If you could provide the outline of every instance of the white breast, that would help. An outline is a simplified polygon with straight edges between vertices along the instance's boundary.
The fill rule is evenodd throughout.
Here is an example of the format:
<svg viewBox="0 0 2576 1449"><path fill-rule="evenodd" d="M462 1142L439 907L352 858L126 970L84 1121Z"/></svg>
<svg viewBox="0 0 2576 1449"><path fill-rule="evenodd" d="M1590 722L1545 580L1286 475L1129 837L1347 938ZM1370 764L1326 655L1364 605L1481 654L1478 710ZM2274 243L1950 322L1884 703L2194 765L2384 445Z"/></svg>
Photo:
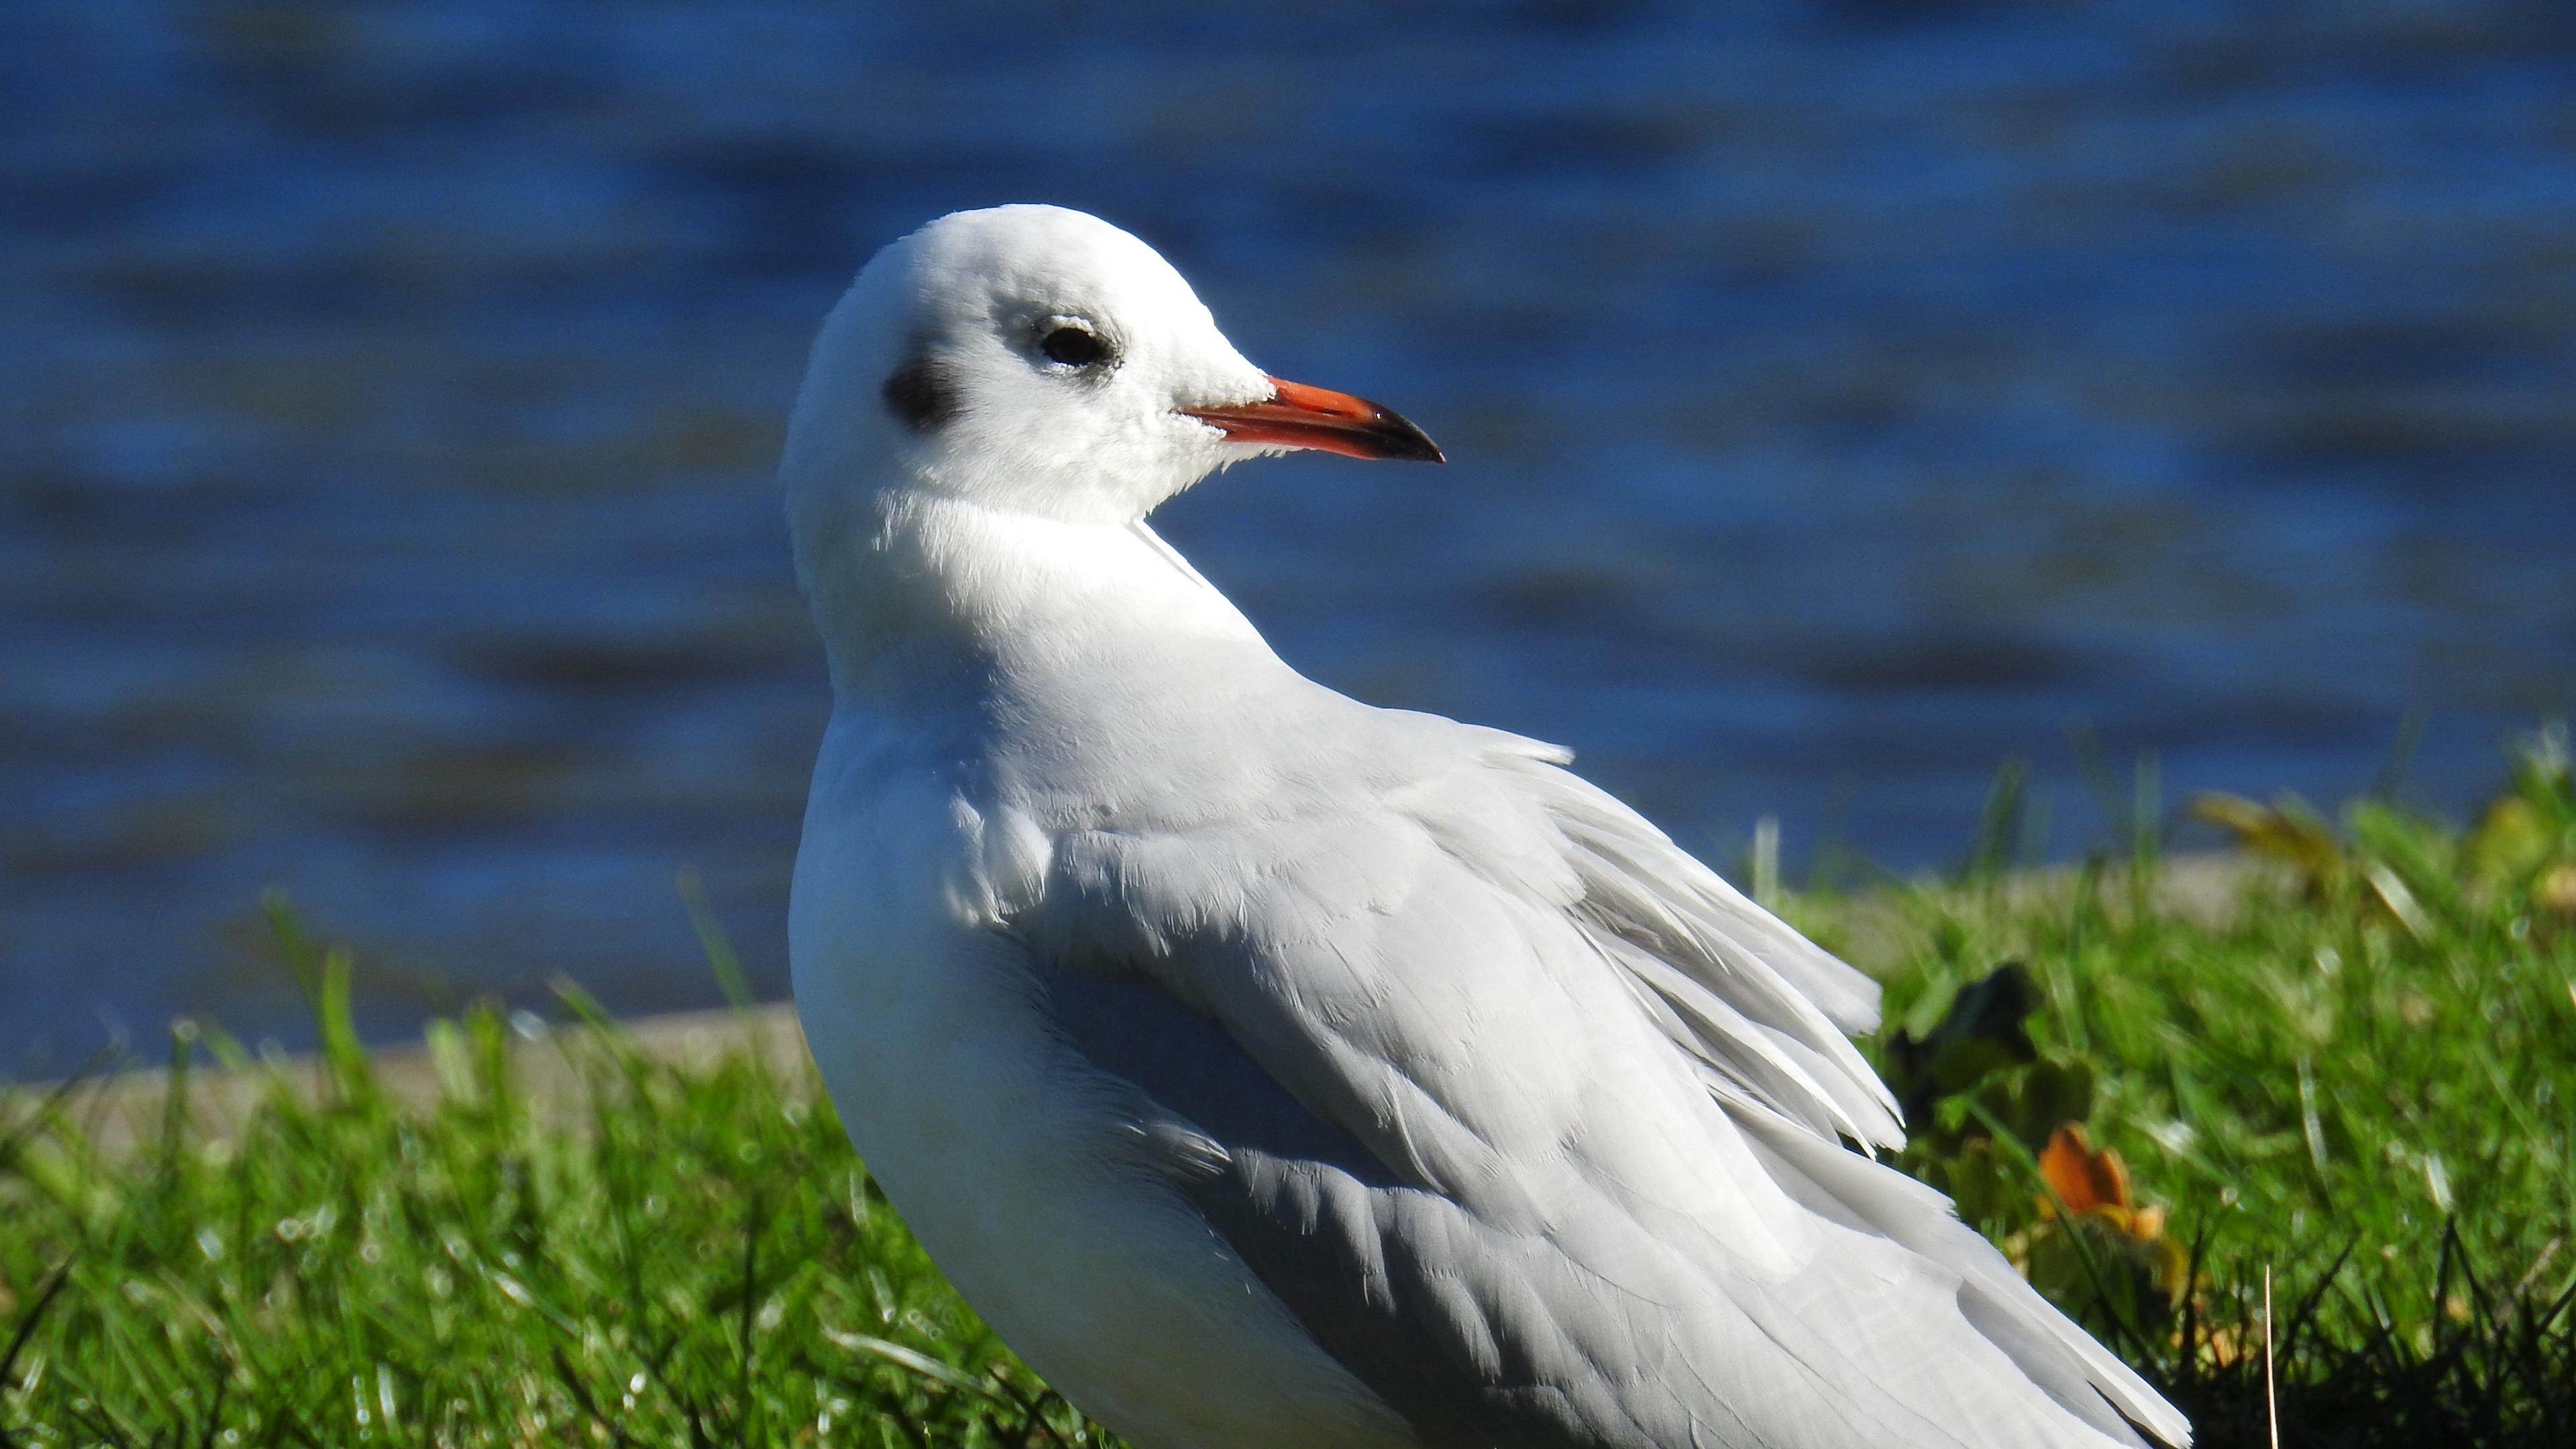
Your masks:
<svg viewBox="0 0 2576 1449"><path fill-rule="evenodd" d="M1015 944L974 918L972 889L991 852L959 819L956 783L935 761L870 721L843 719L827 735L798 862L790 923L795 990L820 1070L868 1166L938 1262L986 1319L1048 1381L1146 1449L1399 1449L1415 1442L1393 1413L1311 1341L1271 1294L1170 1188L1129 1167L1119 1137L1133 1132L1103 1084L1049 1033L1032 1002L1027 960Z"/></svg>

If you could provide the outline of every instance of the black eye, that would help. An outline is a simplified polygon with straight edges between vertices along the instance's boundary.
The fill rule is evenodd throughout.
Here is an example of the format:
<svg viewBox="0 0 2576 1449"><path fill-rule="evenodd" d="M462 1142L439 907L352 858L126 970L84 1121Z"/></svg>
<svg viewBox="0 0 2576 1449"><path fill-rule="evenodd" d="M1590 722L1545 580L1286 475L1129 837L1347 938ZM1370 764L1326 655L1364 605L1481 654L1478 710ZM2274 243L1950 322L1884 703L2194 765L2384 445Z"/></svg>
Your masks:
<svg viewBox="0 0 2576 1449"><path fill-rule="evenodd" d="M1100 338L1088 330L1073 326L1060 326L1046 334L1039 343L1040 351L1052 361L1071 366L1087 366L1104 358L1109 350Z"/></svg>

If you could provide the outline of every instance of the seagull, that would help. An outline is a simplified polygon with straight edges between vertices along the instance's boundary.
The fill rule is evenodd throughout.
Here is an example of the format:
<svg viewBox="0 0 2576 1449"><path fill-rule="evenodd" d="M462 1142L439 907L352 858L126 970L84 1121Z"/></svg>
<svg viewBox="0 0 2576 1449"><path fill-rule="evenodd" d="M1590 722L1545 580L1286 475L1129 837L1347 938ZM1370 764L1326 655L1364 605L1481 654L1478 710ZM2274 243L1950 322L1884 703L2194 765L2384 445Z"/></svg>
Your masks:
<svg viewBox="0 0 2576 1449"><path fill-rule="evenodd" d="M1146 243L1089 214L1022 204L947 215L878 252L822 325L781 462L798 568L827 649L835 706L819 752L791 894L793 988L818 1068L868 1169L969 1303L1049 1384L1140 1449L1781 1449L2188 1444L2187 1420L2029 1286L1938 1194L1868 1155L1903 1143L1896 1103L1848 1037L1876 1025L1876 985L1757 906L1628 807L1568 771L1563 748L1427 714L1367 706L1302 677L1145 519L1159 503L1236 462L1297 449L1438 463L1442 453L1414 424L1366 399L1268 376L1231 346L1185 280Z"/></svg>

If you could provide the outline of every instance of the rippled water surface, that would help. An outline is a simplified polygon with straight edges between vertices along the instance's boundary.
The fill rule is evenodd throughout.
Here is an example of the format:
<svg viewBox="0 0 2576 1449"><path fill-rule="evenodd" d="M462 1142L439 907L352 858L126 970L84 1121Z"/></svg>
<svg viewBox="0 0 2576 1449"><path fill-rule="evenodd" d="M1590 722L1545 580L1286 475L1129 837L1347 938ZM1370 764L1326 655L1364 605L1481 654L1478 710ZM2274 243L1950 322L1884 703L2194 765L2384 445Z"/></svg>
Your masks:
<svg viewBox="0 0 2576 1449"><path fill-rule="evenodd" d="M1448 447L1446 470L1295 459L1235 471L1167 509L1163 526L1309 673L1370 700L1450 712L1574 744L1586 770L1721 861L1762 812L1786 820L1793 863L1825 832L1908 869L1956 857L1999 760L2027 755L2054 810L2044 849L2077 853L2102 835L2066 727L2085 719L2115 769L2152 752L2165 785L2348 797L2373 783L2411 710L2424 722L2407 788L2456 812L2499 775L2498 742L2576 699L2576 15L2546 4L2272 3L1217 4L28 0L0 14L0 1060L69 1060L113 1022L141 1032L183 1009L292 1037L295 1008L263 943L258 893L284 884L317 930L360 947L377 1032L486 989L534 1000L561 970L627 1011L704 1001L713 991L671 879L694 868L765 990L784 985L780 921L806 767L826 701L767 475L811 327L870 249L945 209L1033 198L1092 208L1164 248L1265 367L1386 400Z"/></svg>

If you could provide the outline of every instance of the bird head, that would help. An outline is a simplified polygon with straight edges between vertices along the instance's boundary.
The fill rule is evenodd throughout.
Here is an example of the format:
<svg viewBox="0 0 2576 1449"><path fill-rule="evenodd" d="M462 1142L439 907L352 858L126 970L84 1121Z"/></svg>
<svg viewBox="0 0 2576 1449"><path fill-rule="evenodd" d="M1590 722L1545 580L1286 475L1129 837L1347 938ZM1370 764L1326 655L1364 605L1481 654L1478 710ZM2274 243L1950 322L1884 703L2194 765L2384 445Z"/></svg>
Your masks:
<svg viewBox="0 0 2576 1449"><path fill-rule="evenodd" d="M1085 213L1043 205L1016 205L947 215L881 250L824 323L791 427L784 470L793 489L836 495L910 488L1070 522L1130 523L1215 470L1246 457L1314 448L1360 457L1440 461L1439 449L1408 421L1359 397L1270 377L1235 350L1181 275L1140 239Z"/></svg>

